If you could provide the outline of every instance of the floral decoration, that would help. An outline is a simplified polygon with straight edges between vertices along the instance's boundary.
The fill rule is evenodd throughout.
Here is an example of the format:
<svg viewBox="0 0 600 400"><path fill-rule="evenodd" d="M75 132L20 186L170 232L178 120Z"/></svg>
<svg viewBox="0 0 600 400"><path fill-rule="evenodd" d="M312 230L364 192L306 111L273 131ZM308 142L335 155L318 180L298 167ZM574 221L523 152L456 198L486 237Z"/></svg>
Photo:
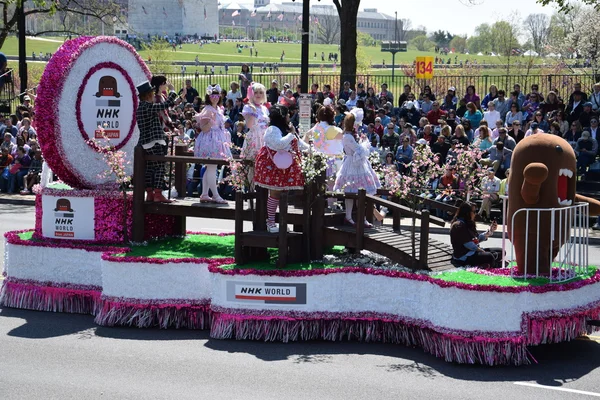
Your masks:
<svg viewBox="0 0 600 400"><path fill-rule="evenodd" d="M101 160L94 157L94 153L86 153L81 146L89 148L84 140L79 143L75 140L69 143L69 149L64 148L63 135L74 139L79 136L77 118L71 120L61 117L61 102L66 101L75 103L76 99L73 93L66 93L68 88L64 85L73 71L74 66L79 63L78 69L86 68L86 72L96 67L98 63L89 56L83 55L87 50L91 50L94 46L106 44L117 45L133 57L131 61L120 59L121 66L126 65L130 68L139 68L146 80L152 76L146 65L132 46L115 37L89 37L83 36L65 42L57 51L47 65L40 82L36 103L36 117L39 141L45 159L54 172L66 183L76 188L94 188L98 186L97 172L91 167L94 163L100 165ZM74 103L70 112L76 108ZM79 82L77 87L82 86Z"/></svg>

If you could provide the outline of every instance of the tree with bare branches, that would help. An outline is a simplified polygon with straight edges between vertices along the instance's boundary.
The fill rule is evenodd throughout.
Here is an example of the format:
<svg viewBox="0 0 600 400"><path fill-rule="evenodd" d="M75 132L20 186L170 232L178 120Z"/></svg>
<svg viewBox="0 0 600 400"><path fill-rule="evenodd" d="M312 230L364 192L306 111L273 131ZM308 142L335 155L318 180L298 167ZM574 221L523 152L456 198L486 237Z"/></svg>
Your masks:
<svg viewBox="0 0 600 400"><path fill-rule="evenodd" d="M548 15L541 13L537 13L528 15L524 22L527 35L531 40L534 50L540 55L544 53L546 45L547 44L550 31L550 18Z"/></svg>
<svg viewBox="0 0 600 400"><path fill-rule="evenodd" d="M407 41L407 34L412 28L412 21L408 18L403 18L398 20L398 40L401 41Z"/></svg>
<svg viewBox="0 0 600 400"><path fill-rule="evenodd" d="M8 35L16 32L18 17L17 7L21 2L25 1L25 16L28 17L44 15L52 15L57 14L60 18L60 25L47 30L42 30L34 32L27 32L28 35L34 36L53 33L80 35L86 26L80 22L78 26L73 22L86 18L90 18L112 24L116 22L121 22L121 6L116 0L31 0L28 2L24 0L0 0L1 19L0 32L0 48L2 47Z"/></svg>
<svg viewBox="0 0 600 400"><path fill-rule="evenodd" d="M315 27L317 30L317 39L320 43L327 44L335 44L339 43L340 37L340 17L338 16L333 8L326 8L324 13L319 15L319 23Z"/></svg>

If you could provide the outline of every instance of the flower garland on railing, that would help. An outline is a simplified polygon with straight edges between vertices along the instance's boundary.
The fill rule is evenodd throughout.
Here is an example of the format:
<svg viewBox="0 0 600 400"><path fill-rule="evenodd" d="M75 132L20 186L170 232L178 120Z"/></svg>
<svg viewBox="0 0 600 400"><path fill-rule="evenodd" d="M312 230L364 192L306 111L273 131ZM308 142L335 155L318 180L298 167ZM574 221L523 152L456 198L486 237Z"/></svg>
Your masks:
<svg viewBox="0 0 600 400"><path fill-rule="evenodd" d="M321 152L315 150L311 147L310 151L304 154L301 160L301 167L304 177L306 185L313 183L318 177L324 175L328 168L328 164L334 160L330 160L327 155Z"/></svg>

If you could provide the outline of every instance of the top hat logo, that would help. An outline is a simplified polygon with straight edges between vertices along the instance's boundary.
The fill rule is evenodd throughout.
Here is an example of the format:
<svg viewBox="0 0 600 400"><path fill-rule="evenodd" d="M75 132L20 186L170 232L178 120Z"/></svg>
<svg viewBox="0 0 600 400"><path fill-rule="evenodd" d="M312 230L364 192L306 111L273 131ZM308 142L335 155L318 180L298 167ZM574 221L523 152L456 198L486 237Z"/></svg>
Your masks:
<svg viewBox="0 0 600 400"><path fill-rule="evenodd" d="M70 200L62 198L64 199L58 199L56 203L56 207L54 211L73 212L75 211L71 208Z"/></svg>
<svg viewBox="0 0 600 400"><path fill-rule="evenodd" d="M98 86L98 91L95 96L98 97L109 96L113 96L118 98L122 96L120 94L117 90L117 83L116 79L112 76L104 76L100 78Z"/></svg>

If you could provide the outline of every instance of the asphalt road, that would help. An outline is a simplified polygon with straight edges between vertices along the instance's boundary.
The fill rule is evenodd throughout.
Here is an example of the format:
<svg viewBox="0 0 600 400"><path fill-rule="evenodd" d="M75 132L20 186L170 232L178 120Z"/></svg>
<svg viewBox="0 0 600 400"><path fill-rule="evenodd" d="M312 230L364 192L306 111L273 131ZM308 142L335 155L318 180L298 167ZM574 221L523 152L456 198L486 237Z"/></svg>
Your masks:
<svg viewBox="0 0 600 400"><path fill-rule="evenodd" d="M579 399L600 397L600 338L584 339L558 345L542 346L530 349L538 364L518 367L487 367L450 364L426 354L421 349L387 344L346 342L265 343L261 342L213 340L203 331L114 328L97 327L90 316L46 313L0 308L0 399L242 399L428 399ZM33 227L34 217L33 206L0 205L0 232ZM208 221L190 220L187 225L193 230L232 231L230 222L208 225ZM600 259L600 249L592 248L590 260Z"/></svg>

